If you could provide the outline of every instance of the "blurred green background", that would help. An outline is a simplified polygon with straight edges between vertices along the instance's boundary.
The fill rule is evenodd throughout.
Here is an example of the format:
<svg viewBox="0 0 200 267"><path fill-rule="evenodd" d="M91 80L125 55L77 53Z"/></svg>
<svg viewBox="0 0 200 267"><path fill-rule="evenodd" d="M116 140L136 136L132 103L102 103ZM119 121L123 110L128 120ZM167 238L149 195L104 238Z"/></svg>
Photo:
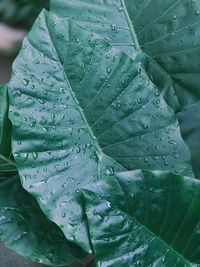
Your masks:
<svg viewBox="0 0 200 267"><path fill-rule="evenodd" d="M49 4L49 0L0 0L0 20L4 22L15 27L30 28L33 22L42 8L46 8L48 9Z"/></svg>

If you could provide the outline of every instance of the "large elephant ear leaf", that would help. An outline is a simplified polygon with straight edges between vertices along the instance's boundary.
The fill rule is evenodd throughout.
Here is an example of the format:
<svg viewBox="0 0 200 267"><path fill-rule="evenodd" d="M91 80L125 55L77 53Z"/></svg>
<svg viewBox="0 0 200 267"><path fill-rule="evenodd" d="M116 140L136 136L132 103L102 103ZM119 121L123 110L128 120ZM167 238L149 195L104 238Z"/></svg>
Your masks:
<svg viewBox="0 0 200 267"><path fill-rule="evenodd" d="M109 45L104 39L94 33L90 32L66 18L59 18L54 14L43 11L28 37L24 40L23 48L14 64L14 73L9 84L10 110L10 117L13 124L13 151L24 187L36 197L47 216L61 227L70 241L77 242L87 251L91 251L87 234L87 228L83 221L84 215L79 205L81 201L79 190L86 185L96 181L106 174L117 171L137 169L166 170L188 175L192 173L188 150L181 137L176 118L142 68L126 54Z"/></svg>
<svg viewBox="0 0 200 267"><path fill-rule="evenodd" d="M0 240L9 248L15 251L26 258L30 260L46 264L49 266L64 266L69 265L83 261L87 255L77 246L67 241L60 229L52 222L47 219L40 209L38 204L34 198L22 188L19 177L18 175L0 184Z"/></svg>
<svg viewBox="0 0 200 267"><path fill-rule="evenodd" d="M134 58L138 55L138 60L143 63L151 78L162 93L167 103L176 111L181 111L184 107L200 101L200 96L199 81L200 79L200 29L199 25L200 21L200 1L180 0L176 1L172 0L165 1L161 0L154 1L144 0L140 1L136 0L112 0L106 1L92 0L85 0L81 1L77 0L72 1L68 0L51 0L51 10L62 16L68 16L85 27L101 35L114 45L126 52Z"/></svg>
<svg viewBox="0 0 200 267"><path fill-rule="evenodd" d="M11 153L11 123L9 119L8 118L8 92L7 87L5 84L4 86L0 86L0 180L4 179L5 177L4 173L7 172L15 172L16 170L16 166L12 158Z"/></svg>
<svg viewBox="0 0 200 267"><path fill-rule="evenodd" d="M198 180L185 177L162 171L142 171L140 170L116 174L106 178L106 182L99 184L102 190L104 188L105 196L100 195L97 188L93 191L94 187L88 186L88 189L83 191L85 202L85 206L92 245L96 254L96 259L99 265L98 266L186 266L199 266L200 259L199 244L200 246L199 232L200 212L199 208L200 202L200 184ZM113 197L119 193L120 198L118 202ZM119 184L115 187L115 191L113 194L113 184Z"/></svg>

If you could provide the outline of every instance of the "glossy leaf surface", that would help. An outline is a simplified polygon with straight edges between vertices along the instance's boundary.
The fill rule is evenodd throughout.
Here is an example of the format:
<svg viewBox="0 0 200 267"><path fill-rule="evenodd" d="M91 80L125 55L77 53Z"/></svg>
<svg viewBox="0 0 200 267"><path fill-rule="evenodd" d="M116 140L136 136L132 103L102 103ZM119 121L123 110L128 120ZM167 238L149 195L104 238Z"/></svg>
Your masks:
<svg viewBox="0 0 200 267"><path fill-rule="evenodd" d="M68 239L73 242L77 243L87 251L91 253L90 242L84 218L80 189L104 176L116 171L139 169L165 169L184 174L191 174L188 151L181 137L176 118L142 68L134 61L124 53L114 48L98 35L90 32L65 18L59 18L51 13L45 11L40 16L28 37L24 42L21 52L14 64L14 74L9 84L10 110L10 115L13 125L13 150L23 185L30 192L36 197L46 215L60 226Z"/></svg>
<svg viewBox="0 0 200 267"><path fill-rule="evenodd" d="M6 246L11 249L30 260L53 266L64 266L82 261L87 255L77 246L67 241L59 228L53 223L47 219L40 209L35 199L23 189L18 176L11 178L7 181L0 184L0 240L3 241Z"/></svg>
<svg viewBox="0 0 200 267"><path fill-rule="evenodd" d="M110 0L106 1L100 0L76 0L72 1L68 0L51 0L51 9L59 15L69 17L88 29L93 31L101 35L111 43L127 53L144 65L145 68L151 79L162 93L167 103L176 111L180 111L185 107L194 103L199 102L200 96L199 84L200 76L200 32L199 28L200 20L200 0L189 0L168 0L163 2L162 0L153 1L149 0Z"/></svg>
<svg viewBox="0 0 200 267"><path fill-rule="evenodd" d="M199 209L200 201L200 184L198 180L185 177L162 171L140 171L135 171L120 173L107 177L102 181L95 185L88 186L88 190L83 190L86 211L91 239L94 250L96 254L97 266L186 266L199 266L200 261L199 242L199 231L200 213Z"/></svg>

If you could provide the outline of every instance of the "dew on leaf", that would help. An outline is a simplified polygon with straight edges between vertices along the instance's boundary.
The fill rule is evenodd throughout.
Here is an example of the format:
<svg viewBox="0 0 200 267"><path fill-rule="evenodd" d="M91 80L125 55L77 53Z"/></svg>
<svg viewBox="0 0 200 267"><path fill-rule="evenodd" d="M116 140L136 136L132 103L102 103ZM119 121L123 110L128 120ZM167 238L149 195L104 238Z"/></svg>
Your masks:
<svg viewBox="0 0 200 267"><path fill-rule="evenodd" d="M112 70L110 69L112 68L107 67L109 68L106 68L107 73L110 74Z"/></svg>
<svg viewBox="0 0 200 267"><path fill-rule="evenodd" d="M62 214L63 219L64 218L66 217L66 213L64 211Z"/></svg>
<svg viewBox="0 0 200 267"><path fill-rule="evenodd" d="M32 156L35 161L38 157L38 153L37 152L33 152L32 155Z"/></svg>
<svg viewBox="0 0 200 267"><path fill-rule="evenodd" d="M148 129L149 126L146 124L144 124L143 127L144 129Z"/></svg>
<svg viewBox="0 0 200 267"><path fill-rule="evenodd" d="M40 64L40 63L39 59L36 59L35 62L36 64Z"/></svg>
<svg viewBox="0 0 200 267"><path fill-rule="evenodd" d="M117 29L116 25L115 24L111 24L111 30L114 31Z"/></svg>
<svg viewBox="0 0 200 267"><path fill-rule="evenodd" d="M28 86L28 85L30 81L27 79L23 79L22 83L24 86Z"/></svg>
<svg viewBox="0 0 200 267"><path fill-rule="evenodd" d="M21 97L22 94L21 91L17 91L16 93L18 97Z"/></svg>
<svg viewBox="0 0 200 267"><path fill-rule="evenodd" d="M114 170L112 166L108 166L105 171L105 175L110 176L108 175L112 175L114 172Z"/></svg>
<svg viewBox="0 0 200 267"><path fill-rule="evenodd" d="M80 147L77 147L76 149L76 153L80 153L81 150Z"/></svg>
<svg viewBox="0 0 200 267"><path fill-rule="evenodd" d="M118 8L118 12L122 12L123 11L123 7L121 6L119 7Z"/></svg>
<svg viewBox="0 0 200 267"><path fill-rule="evenodd" d="M155 93L155 96L160 96L160 91L157 90Z"/></svg>

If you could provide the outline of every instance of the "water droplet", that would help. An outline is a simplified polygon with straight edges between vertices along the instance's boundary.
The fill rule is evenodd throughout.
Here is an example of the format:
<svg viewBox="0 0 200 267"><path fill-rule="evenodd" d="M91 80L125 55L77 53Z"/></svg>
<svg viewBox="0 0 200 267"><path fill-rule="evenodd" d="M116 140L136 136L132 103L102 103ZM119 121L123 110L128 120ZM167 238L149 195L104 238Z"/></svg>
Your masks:
<svg viewBox="0 0 200 267"><path fill-rule="evenodd" d="M15 154L14 152L14 157L16 158L20 158L20 153L16 152Z"/></svg>
<svg viewBox="0 0 200 267"><path fill-rule="evenodd" d="M66 213L64 211L62 214L63 219L64 218L66 217Z"/></svg>
<svg viewBox="0 0 200 267"><path fill-rule="evenodd" d="M155 96L160 96L160 91L157 90L155 93Z"/></svg>
<svg viewBox="0 0 200 267"><path fill-rule="evenodd" d="M115 24L111 24L111 30L114 31L117 29L116 25Z"/></svg>
<svg viewBox="0 0 200 267"><path fill-rule="evenodd" d="M143 127L144 129L148 129L149 126L146 124L144 124Z"/></svg>
<svg viewBox="0 0 200 267"><path fill-rule="evenodd" d="M64 88L60 88L60 93L65 94L65 89Z"/></svg>
<svg viewBox="0 0 200 267"><path fill-rule="evenodd" d="M112 175L114 172L114 170L112 166L108 166L105 171L105 175L110 176L108 175Z"/></svg>
<svg viewBox="0 0 200 267"><path fill-rule="evenodd" d="M159 136L158 133L155 133L154 136L156 138L160 137Z"/></svg>
<svg viewBox="0 0 200 267"><path fill-rule="evenodd" d="M36 64L40 64L40 62L37 58L35 61Z"/></svg>
<svg viewBox="0 0 200 267"><path fill-rule="evenodd" d="M177 153L175 153L174 156L177 160L179 158L179 154Z"/></svg>
<svg viewBox="0 0 200 267"><path fill-rule="evenodd" d="M38 99L38 101L40 104L44 104L46 102L42 99Z"/></svg>
<svg viewBox="0 0 200 267"><path fill-rule="evenodd" d="M176 145L176 141L174 140L170 140L169 143L170 144Z"/></svg>
<svg viewBox="0 0 200 267"><path fill-rule="evenodd" d="M197 10L196 13L196 15L200 15L200 10Z"/></svg>
<svg viewBox="0 0 200 267"><path fill-rule="evenodd" d="M16 93L18 97L21 97L22 93L21 95L21 91L17 91Z"/></svg>
<svg viewBox="0 0 200 267"><path fill-rule="evenodd" d="M66 162L65 161L64 166L68 166L69 164L70 163Z"/></svg>
<svg viewBox="0 0 200 267"><path fill-rule="evenodd" d="M37 152L33 152L32 155L32 156L35 161L38 157L38 153Z"/></svg>
<svg viewBox="0 0 200 267"><path fill-rule="evenodd" d="M177 16L175 14L171 17L175 20L177 19Z"/></svg>
<svg viewBox="0 0 200 267"><path fill-rule="evenodd" d="M126 80L121 80L120 83L123 87L124 86L126 82L124 81Z"/></svg>
<svg viewBox="0 0 200 267"><path fill-rule="evenodd" d="M121 6L119 7L118 8L118 12L122 12L123 11L123 7Z"/></svg>
<svg viewBox="0 0 200 267"><path fill-rule="evenodd" d="M77 153L80 153L81 150L80 147L77 147L76 150Z"/></svg>
<svg viewBox="0 0 200 267"><path fill-rule="evenodd" d="M92 147L92 143L88 143L87 146L87 148L91 148Z"/></svg>
<svg viewBox="0 0 200 267"><path fill-rule="evenodd" d="M121 106L121 104L119 103L118 104L117 102L116 107L118 110Z"/></svg>
<svg viewBox="0 0 200 267"><path fill-rule="evenodd" d="M112 68L107 67L109 68L106 68L108 74L110 74L112 70L110 69Z"/></svg>
<svg viewBox="0 0 200 267"><path fill-rule="evenodd" d="M22 83L25 87L26 86L29 84L29 80L27 79L23 79Z"/></svg>
<svg viewBox="0 0 200 267"><path fill-rule="evenodd" d="M139 66L138 70L138 74L141 74L142 70Z"/></svg>
<svg viewBox="0 0 200 267"><path fill-rule="evenodd" d="M113 58L113 62L115 62L117 60L118 56L116 54Z"/></svg>
<svg viewBox="0 0 200 267"><path fill-rule="evenodd" d="M97 218L101 221L104 219L99 215L97 215Z"/></svg>

